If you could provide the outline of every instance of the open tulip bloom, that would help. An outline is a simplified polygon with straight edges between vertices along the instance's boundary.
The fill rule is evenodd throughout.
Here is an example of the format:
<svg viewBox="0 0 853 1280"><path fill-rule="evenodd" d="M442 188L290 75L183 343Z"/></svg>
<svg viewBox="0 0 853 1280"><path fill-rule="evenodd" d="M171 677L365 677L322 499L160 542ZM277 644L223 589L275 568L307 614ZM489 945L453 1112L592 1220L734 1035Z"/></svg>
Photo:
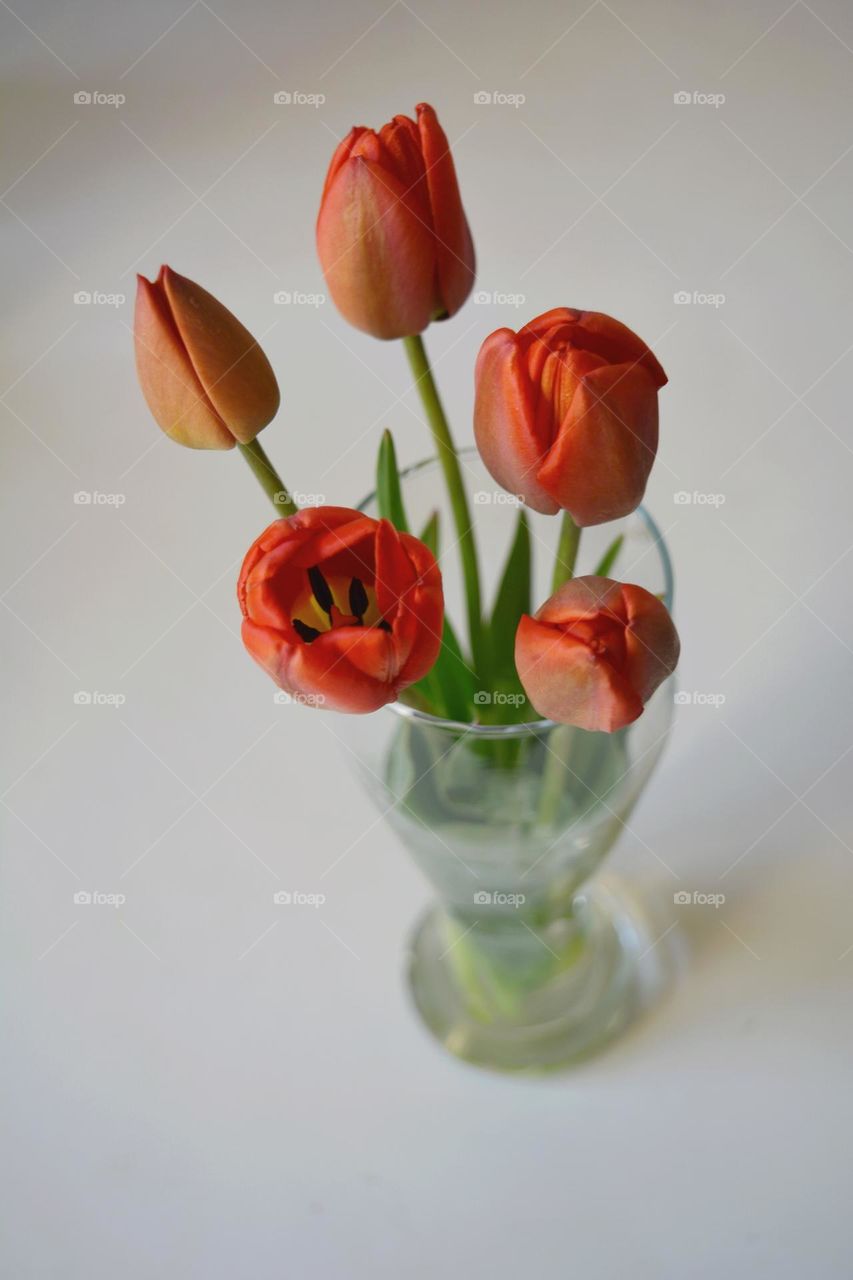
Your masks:
<svg viewBox="0 0 853 1280"><path fill-rule="evenodd" d="M533 511L554 517L556 555L550 599L530 603L531 551L528 519L521 509L494 610L484 613L476 538L459 459L420 335L433 322L455 316L473 288L474 252L450 148L432 107L420 104L414 120L401 114L378 130L355 127L334 152L323 188L316 230L319 259L333 300L347 322L378 339L402 339L414 374L449 498L464 587L467 638L461 638L444 613L436 520L417 539L409 530L393 441L386 431L380 443L377 466L378 520L345 506L298 508L257 439L279 410L279 388L266 356L241 322L207 290L164 266L155 282L139 277L135 330L138 377L148 406L164 434L185 447L241 451L275 507L276 519L254 541L244 559L238 590L245 648L283 691L304 703L337 712L368 713L399 699L428 715L475 724L488 711L489 723L550 720L586 731L612 733L632 723L678 662L679 640L665 604L641 587L612 579L622 540L617 537L594 576L572 577L582 529L628 516L641 502L658 447L658 395L667 377L648 345L625 325L600 312L557 306L514 331L502 327L483 340L475 366L474 434L482 459L495 481ZM518 698L483 698L482 691L518 688Z"/></svg>

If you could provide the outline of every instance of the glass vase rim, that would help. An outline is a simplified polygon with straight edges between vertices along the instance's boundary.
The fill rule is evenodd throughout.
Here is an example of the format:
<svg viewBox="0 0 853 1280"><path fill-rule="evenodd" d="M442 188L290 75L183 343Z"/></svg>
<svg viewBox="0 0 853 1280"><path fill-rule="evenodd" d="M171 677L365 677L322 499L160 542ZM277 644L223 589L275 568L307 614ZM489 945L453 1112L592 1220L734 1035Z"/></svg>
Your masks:
<svg viewBox="0 0 853 1280"><path fill-rule="evenodd" d="M510 724L493 725L447 719L421 710L399 701L387 704L381 710L442 730L457 732L463 731L479 738L498 738L527 737L562 727L560 722L542 718L536 720ZM663 533L644 504L640 504L633 513L640 517L657 550L664 578L663 601L668 610L672 611L674 588L674 577L672 563ZM402 482L431 467L440 468L440 463L437 455L430 455L401 470L399 474ZM460 460L473 458L483 464L476 446L467 446L457 451ZM356 509L362 511L376 500L377 492L375 488L357 504Z"/></svg>

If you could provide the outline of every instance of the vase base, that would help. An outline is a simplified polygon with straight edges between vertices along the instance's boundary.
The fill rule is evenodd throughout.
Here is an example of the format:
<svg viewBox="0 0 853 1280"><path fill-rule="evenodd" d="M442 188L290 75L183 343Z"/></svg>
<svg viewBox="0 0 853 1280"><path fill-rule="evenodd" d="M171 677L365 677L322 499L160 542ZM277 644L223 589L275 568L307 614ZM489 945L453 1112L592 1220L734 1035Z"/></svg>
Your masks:
<svg viewBox="0 0 853 1280"><path fill-rule="evenodd" d="M433 908L420 920L411 942L409 980L416 1007L431 1033L455 1056L482 1067L509 1072L539 1073L564 1068L595 1054L625 1030L659 995L666 981L665 951L654 946L659 933L624 887L602 879L585 890L575 904L580 931L579 945L569 961L561 963L546 941L528 929L535 942L554 957L553 963L546 957L547 977L529 987L500 983L470 965L471 954L484 954L471 936L476 925L463 932L441 907ZM464 947L464 962L460 964L459 949Z"/></svg>

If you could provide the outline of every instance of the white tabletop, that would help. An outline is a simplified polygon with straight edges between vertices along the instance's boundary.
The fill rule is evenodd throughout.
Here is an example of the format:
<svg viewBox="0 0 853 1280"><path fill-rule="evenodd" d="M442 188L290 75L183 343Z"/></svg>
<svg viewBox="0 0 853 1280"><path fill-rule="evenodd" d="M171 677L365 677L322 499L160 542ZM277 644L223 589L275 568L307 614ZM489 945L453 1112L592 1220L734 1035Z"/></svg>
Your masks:
<svg viewBox="0 0 853 1280"><path fill-rule="evenodd" d="M0 8L6 103L0 217L8 276L2 312L4 640L7 681L2 864L3 1274L18 1280L455 1276L842 1277L848 1275L853 856L851 822L851 391L853 11L840 0L757 0L748 6L539 0L522 6L371 0L286 6L267 0L162 0L139 6L16 0ZM684 963L669 997L610 1052L544 1083L483 1074L444 1055L417 1023L401 977L406 936L430 893L349 772L327 715L272 703L272 687L240 648L235 569L268 512L239 456L181 451L158 434L134 381L130 334L134 274L167 262L220 295L264 343L283 385L283 413L263 438L292 487L350 504L368 489L380 427L393 426L404 463L429 451L400 349L351 331L331 307L293 299L326 290L313 250L313 222L330 149L354 122L377 125L423 98L435 104L454 147L479 259L478 288L494 296L427 334L460 440L470 440L471 366L482 337L560 304L613 312L651 342L672 379L662 398L662 445L647 498L674 550L686 691L666 758L610 863L649 900ZM272 888L314 890L329 865L324 909L274 913ZM673 905L676 890L726 894L723 907ZM74 904L78 891L126 895L123 906ZM74 504L78 492L123 499ZM79 704L77 692L124 698Z"/></svg>

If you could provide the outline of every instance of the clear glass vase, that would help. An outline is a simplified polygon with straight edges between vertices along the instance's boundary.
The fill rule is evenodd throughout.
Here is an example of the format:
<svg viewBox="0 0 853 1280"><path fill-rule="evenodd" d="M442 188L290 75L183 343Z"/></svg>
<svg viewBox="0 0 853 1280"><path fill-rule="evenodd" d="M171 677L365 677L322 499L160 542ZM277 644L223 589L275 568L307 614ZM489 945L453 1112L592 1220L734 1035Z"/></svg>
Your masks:
<svg viewBox="0 0 853 1280"><path fill-rule="evenodd" d="M411 944L409 976L415 1003L427 1027L455 1055L483 1066L516 1071L553 1070L594 1052L629 1023L641 1002L643 933L626 902L593 876L620 833L662 750L672 712L673 688L671 679L658 690L637 722L615 735L592 733L536 719L524 724L470 724L446 721L398 702L370 717L342 717L341 724L363 783L435 891L436 901L416 927ZM583 532L576 573L591 573L618 533L625 537L610 576L640 584L672 604L672 571L661 534L643 508L625 520ZM516 515L472 451L461 455L480 547L484 585L496 584L513 533ZM403 475L403 493L412 529L420 529L437 507L445 553L440 556L448 607L460 633L464 616L453 528L437 463L429 460ZM559 519L530 514L534 549L534 602L545 601L556 548ZM361 505L375 515L373 495Z"/></svg>

